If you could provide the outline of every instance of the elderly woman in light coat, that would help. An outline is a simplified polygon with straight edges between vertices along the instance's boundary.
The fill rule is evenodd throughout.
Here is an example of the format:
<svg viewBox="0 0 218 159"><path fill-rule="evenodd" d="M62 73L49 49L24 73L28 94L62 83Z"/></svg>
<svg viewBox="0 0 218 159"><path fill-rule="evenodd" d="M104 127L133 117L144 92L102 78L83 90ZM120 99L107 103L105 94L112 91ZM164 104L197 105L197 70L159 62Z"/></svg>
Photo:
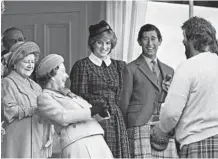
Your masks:
<svg viewBox="0 0 218 159"><path fill-rule="evenodd" d="M2 105L4 113L5 123L5 128L6 134L4 138L3 145L3 153L2 157L9 158L40 158L49 157L49 150L51 153L51 145L47 147L43 146L46 144L48 136L48 125L44 123L45 124L40 124L40 119L36 112L38 107L37 104L37 97L41 92L41 88L39 85L29 78L33 71L37 60L39 56L40 50L37 44L33 42L17 42L11 49L11 53L8 62L9 74L3 79L2 84Z"/></svg>
<svg viewBox="0 0 218 159"><path fill-rule="evenodd" d="M50 54L42 60L37 68L36 73L39 82L43 88L43 93L37 98L40 114L40 115L46 119L49 119L54 124L55 130L60 137L60 141L62 153L62 158L109 158L113 157L112 154L103 137L104 131L96 120L91 117L91 113L90 109L92 106L82 98L70 92L70 90L65 89L65 83L68 77L65 71L64 60L62 56L55 54Z"/></svg>

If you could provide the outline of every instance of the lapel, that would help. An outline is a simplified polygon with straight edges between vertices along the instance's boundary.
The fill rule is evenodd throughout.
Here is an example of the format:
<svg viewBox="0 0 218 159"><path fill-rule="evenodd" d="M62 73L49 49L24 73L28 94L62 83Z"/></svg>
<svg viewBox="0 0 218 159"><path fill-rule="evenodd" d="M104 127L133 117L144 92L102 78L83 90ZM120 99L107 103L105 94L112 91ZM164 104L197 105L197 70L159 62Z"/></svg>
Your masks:
<svg viewBox="0 0 218 159"><path fill-rule="evenodd" d="M164 64L157 59L158 64L159 66L160 72L162 76L163 80L165 78L168 71Z"/></svg>
<svg viewBox="0 0 218 159"><path fill-rule="evenodd" d="M19 74L14 71L13 71L8 75L8 79L9 77L15 84L18 89L19 92L27 96L29 100L32 105L35 104L36 99L37 97L41 92L41 87L33 81L30 79L28 79L30 83L30 87L26 85L25 84L24 80Z"/></svg>
<svg viewBox="0 0 218 159"><path fill-rule="evenodd" d="M158 62L161 74L162 74L162 78L165 79L167 74L171 75L172 78L174 73L172 68L171 70L170 67L169 67L165 64L161 62L158 60Z"/></svg>
<svg viewBox="0 0 218 159"><path fill-rule="evenodd" d="M143 73L154 86L159 90L161 89L159 85L158 85L156 81L157 81L157 77L153 74L145 60L142 54L136 59L136 65L138 65L139 70Z"/></svg>

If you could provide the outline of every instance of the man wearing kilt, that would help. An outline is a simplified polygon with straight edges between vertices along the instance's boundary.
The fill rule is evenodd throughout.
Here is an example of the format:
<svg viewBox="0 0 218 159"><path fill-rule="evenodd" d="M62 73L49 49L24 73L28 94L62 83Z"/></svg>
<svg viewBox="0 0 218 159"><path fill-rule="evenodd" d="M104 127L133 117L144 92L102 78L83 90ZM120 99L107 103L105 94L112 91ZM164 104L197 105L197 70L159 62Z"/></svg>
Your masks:
<svg viewBox="0 0 218 159"><path fill-rule="evenodd" d="M180 64L176 70L165 101L164 105L161 109L160 116L159 131L155 131L155 135L159 136L170 131L175 127L176 138L180 145L180 149L179 158L218 158L218 55L218 47L216 37L216 30L211 24L211 23L204 19L199 17L192 17L184 23L182 27L184 39L183 41L185 48L185 53L188 60Z"/></svg>
<svg viewBox="0 0 218 159"><path fill-rule="evenodd" d="M166 150L161 152L156 151L151 148L150 141L150 129L154 120L154 114L158 115L160 111L155 111L159 106L158 100L162 91L162 82L166 77L168 75L173 75L173 69L169 66L161 62L157 57L157 51L159 46L161 45L162 39L161 33L157 27L151 24L147 24L142 26L138 34L138 42L142 49L142 54L138 58L127 65L124 69L124 84L123 89L121 95L120 104L120 108L124 117L124 120L127 127L128 134L130 146L131 158L174 158L178 157L176 152L175 143L173 139L171 139Z"/></svg>

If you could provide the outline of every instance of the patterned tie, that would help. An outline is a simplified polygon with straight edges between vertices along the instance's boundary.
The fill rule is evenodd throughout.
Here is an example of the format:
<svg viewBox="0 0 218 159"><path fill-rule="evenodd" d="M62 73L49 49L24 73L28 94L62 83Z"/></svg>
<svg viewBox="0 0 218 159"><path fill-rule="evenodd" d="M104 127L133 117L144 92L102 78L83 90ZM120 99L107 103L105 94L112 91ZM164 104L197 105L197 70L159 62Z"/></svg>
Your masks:
<svg viewBox="0 0 218 159"><path fill-rule="evenodd" d="M151 62L152 70L153 74L154 73L157 78L158 76L159 71L156 61L152 60Z"/></svg>
<svg viewBox="0 0 218 159"><path fill-rule="evenodd" d="M107 68L107 66L105 62L103 60L101 66L103 68Z"/></svg>

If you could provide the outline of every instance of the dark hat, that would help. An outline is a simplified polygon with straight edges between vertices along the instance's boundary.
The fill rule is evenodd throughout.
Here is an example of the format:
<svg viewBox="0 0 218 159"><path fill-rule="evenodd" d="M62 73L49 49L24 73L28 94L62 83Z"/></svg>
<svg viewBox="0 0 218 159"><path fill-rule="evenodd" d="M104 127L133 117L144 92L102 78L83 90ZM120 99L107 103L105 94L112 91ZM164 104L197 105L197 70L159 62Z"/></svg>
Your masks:
<svg viewBox="0 0 218 159"><path fill-rule="evenodd" d="M112 30L110 26L106 21L102 20L100 23L93 25L92 24L89 28L89 31L90 35L88 36L93 37L102 33L108 30Z"/></svg>
<svg viewBox="0 0 218 159"><path fill-rule="evenodd" d="M36 74L37 78L42 77L46 75L51 72L51 70L55 68L60 65L60 64L64 62L64 61L63 57L57 54L49 54L49 55L42 59L39 64L36 70Z"/></svg>

